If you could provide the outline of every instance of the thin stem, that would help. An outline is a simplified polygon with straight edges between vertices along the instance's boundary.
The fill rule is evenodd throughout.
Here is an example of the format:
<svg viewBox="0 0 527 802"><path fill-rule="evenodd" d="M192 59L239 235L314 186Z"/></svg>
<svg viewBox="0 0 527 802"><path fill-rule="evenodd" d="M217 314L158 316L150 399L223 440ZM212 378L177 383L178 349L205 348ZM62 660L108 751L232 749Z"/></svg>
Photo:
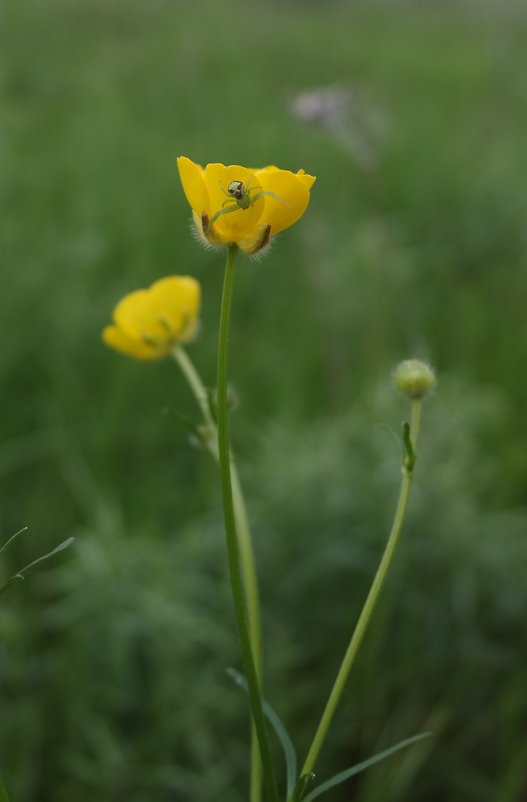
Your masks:
<svg viewBox="0 0 527 802"><path fill-rule="evenodd" d="M410 436L412 444L415 451L417 442L420 425L421 413L422 404L420 399L414 399L412 402L411 416L410 427Z"/></svg>
<svg viewBox="0 0 527 802"><path fill-rule="evenodd" d="M243 493L236 465L231 455L231 477L234 511L238 536L238 540L247 606L249 637L253 655L257 679L261 690L263 677L263 667L261 633L261 621L258 582L249 524ZM253 721L251 729L251 765L250 788L250 802L260 802L261 798L262 774L262 764L257 731Z"/></svg>
<svg viewBox="0 0 527 802"><path fill-rule="evenodd" d="M341 665L302 769L302 774L307 774L313 771L320 751L324 742L350 672L361 645L388 572L403 526L411 489L413 471L408 469L403 460L401 487L393 523L383 555ZM417 442L420 418L420 400L414 400L412 404L410 435L412 445L415 451Z"/></svg>
<svg viewBox="0 0 527 802"><path fill-rule="evenodd" d="M228 341L233 289L234 271L237 246L229 246L228 250L221 307L218 352L218 367L217 382L218 448L230 577L236 621L241 648L244 667L248 683L254 724L259 741L264 777L269 786L270 795L274 802L278 802L278 793L263 710L259 680L250 640L240 564L240 557L236 527L230 460L227 387L228 373Z"/></svg>
<svg viewBox="0 0 527 802"><path fill-rule="evenodd" d="M249 634L257 676L261 688L263 669L261 634L261 621L258 582L249 522L242 488L234 458L231 452L231 477L234 511L239 548L243 581L246 596ZM180 367L200 407L207 430L206 444L215 461L219 460L217 427L210 410L207 391L191 359L181 346L177 346L173 352L174 358ZM253 723L251 723L251 761L250 802L261 802L262 768L257 734Z"/></svg>
<svg viewBox="0 0 527 802"><path fill-rule="evenodd" d="M210 429L211 433L216 431L216 426L211 414L209 404L207 391L192 361L182 346L176 346L172 352L175 359L179 365L193 393L203 415L204 420L206 424Z"/></svg>

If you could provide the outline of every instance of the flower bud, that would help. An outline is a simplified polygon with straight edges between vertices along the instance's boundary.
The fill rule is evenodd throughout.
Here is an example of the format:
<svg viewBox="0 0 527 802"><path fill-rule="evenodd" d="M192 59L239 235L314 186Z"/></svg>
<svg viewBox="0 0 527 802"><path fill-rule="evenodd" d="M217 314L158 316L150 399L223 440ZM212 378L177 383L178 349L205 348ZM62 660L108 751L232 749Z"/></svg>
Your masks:
<svg viewBox="0 0 527 802"><path fill-rule="evenodd" d="M421 399L435 389L437 382L435 374L432 368L426 363L417 359L410 359L402 362L396 367L393 373L394 382L397 388L412 399Z"/></svg>

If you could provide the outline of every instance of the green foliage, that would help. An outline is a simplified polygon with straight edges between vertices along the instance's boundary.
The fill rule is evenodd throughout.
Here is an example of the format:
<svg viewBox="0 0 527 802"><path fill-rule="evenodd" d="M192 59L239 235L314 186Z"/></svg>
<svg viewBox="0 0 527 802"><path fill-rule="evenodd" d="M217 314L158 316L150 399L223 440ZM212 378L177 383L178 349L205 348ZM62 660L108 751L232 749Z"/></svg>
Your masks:
<svg viewBox="0 0 527 802"><path fill-rule="evenodd" d="M513 734L525 714L527 698L516 690L522 680L527 642L521 630L521 610L527 599L522 582L525 518L523 511L490 510L485 495L499 480L501 466L480 443L506 412L498 396L468 390L467 386L443 378L440 394L426 406L409 521L388 586L350 681L350 687L320 766L325 775L396 740L402 734L421 728L435 732L434 746L400 757L397 774L383 766L361 779L359 800L419 798L461 800L494 783L499 788L513 768L512 756L494 741L496 710L507 707L507 742L515 755L521 746ZM406 411L386 383L381 392L363 398L346 417L314 423L309 432L274 423L263 435L263 451L251 483L263 501L255 509L258 541L266 545L268 585L263 590L273 628L274 682L287 686L282 699L272 696L293 734L300 733L306 749L322 708L322 701L313 701L314 685L328 691L380 556L396 498L400 453L383 424L397 421ZM446 765L455 767L455 782L440 769ZM278 587L271 577L288 572ZM280 452L280 472L273 470Z"/></svg>
<svg viewBox="0 0 527 802"><path fill-rule="evenodd" d="M438 736L332 791L334 800L438 802L519 802L525 794L526 717L525 450L524 442L526 325L524 132L527 124L527 17L521 4L219 2L6 0L0 27L0 250L6 279L0 296L1 346L0 488L2 543L23 516L41 536L42 553L53 548L58 530L78 538L67 559L51 563L19 593L7 594L0 609L0 756L15 802L200 802L246 802L248 724L245 701L225 680L224 668L236 661L215 465L190 446L173 410L195 417L192 398L173 364L139 365L103 348L98 335L119 296L170 272L193 273L204 283L203 326L192 354L208 385L213 386L221 269L218 255L200 250L188 234L189 211L177 178L175 155L187 154L196 160L303 167L318 176L307 216L281 238L265 262L240 264L233 319L231 378L242 400L232 428L255 525L269 655L265 690L304 754L384 544L399 476L398 427L410 412L385 379L396 362L411 355L427 357L439 370L439 390L425 407L409 521L395 567L321 761L321 779L417 731L432 730ZM288 113L295 92L335 83L350 88L352 123L367 131L374 160L367 165L321 128L303 126ZM0 585L33 558L34 545L19 539L0 559Z"/></svg>
<svg viewBox="0 0 527 802"><path fill-rule="evenodd" d="M0 585L0 597L11 587L15 584L25 579L26 575L36 568L39 565L53 556L69 547L73 543L73 538L69 538L57 546L50 552L34 560L8 579L4 583ZM13 535L8 540L0 549L0 557L21 533L27 530L27 526Z"/></svg>
<svg viewBox="0 0 527 802"><path fill-rule="evenodd" d="M337 774L328 780L322 783L314 789L304 798L304 802L310 802L348 780L352 777L366 770L377 763L405 748L416 743L424 738L429 737L431 733L424 733L406 739L374 756L356 765Z"/></svg>
<svg viewBox="0 0 527 802"><path fill-rule="evenodd" d="M297 782L297 758L293 743L288 733L279 716L268 703L264 701L263 706L264 712L275 733L279 740L283 750L286 764L286 795L289 800ZM237 685L248 692L248 686L247 681L243 674L233 669L228 669L227 672Z"/></svg>

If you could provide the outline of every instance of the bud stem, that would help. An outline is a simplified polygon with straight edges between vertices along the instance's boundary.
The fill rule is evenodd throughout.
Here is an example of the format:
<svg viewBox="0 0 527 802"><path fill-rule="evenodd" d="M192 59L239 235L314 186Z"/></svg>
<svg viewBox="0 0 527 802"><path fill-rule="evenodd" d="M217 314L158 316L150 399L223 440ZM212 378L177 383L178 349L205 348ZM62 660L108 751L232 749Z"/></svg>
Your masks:
<svg viewBox="0 0 527 802"><path fill-rule="evenodd" d="M345 686L363 640L391 564L403 526L410 496L413 474L413 470L408 470L403 457L402 477L399 497L392 526L384 552L342 662L302 769L302 776L311 773L314 768ZM420 398L412 401L412 409L410 429L410 437L412 446L415 452L419 432L421 405Z"/></svg>

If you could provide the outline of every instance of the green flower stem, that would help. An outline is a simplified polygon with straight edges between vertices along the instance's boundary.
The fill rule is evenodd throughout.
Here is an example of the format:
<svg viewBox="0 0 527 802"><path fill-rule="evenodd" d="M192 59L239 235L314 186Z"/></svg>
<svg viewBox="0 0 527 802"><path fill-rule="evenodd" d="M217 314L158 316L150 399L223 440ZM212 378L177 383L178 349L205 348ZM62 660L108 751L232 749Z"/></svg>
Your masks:
<svg viewBox="0 0 527 802"><path fill-rule="evenodd" d="M207 391L192 361L182 346L176 346L173 351L173 355L188 383L200 408L206 425L212 434L216 432L216 425L211 415ZM209 448L216 459L218 458L217 452L210 448L210 442L207 441Z"/></svg>
<svg viewBox="0 0 527 802"><path fill-rule="evenodd" d="M247 606L249 636L255 667L256 674L261 693L263 668L261 632L261 621L259 595L256 569L249 524L243 493L236 465L231 457L231 477L234 512L238 536L238 540ZM260 802L261 798L262 774L262 765L257 731L253 722L251 737L251 766L250 789L250 802Z"/></svg>
<svg viewBox="0 0 527 802"><path fill-rule="evenodd" d="M227 386L228 376L228 343L235 263L237 246L233 245L228 248L221 308L218 353L217 385L218 447L230 576L235 614L245 673L247 678L254 724L259 743L264 777L269 787L270 796L274 802L278 802L278 793L262 703L262 699L255 658L253 654L247 621L246 604L243 589L231 474L231 466L229 446L229 432Z"/></svg>
<svg viewBox="0 0 527 802"><path fill-rule="evenodd" d="M234 458L231 453L231 477L234 511L243 580L246 596L249 634L258 682L262 685L262 666L261 621L258 582L249 522L243 492ZM211 414L207 391L192 361L184 349L179 345L173 350L173 355L189 385L201 410L206 428L206 444L215 461L219 461L217 428ZM252 724L250 798L251 802L261 802L262 768L258 740L254 724Z"/></svg>
<svg viewBox="0 0 527 802"><path fill-rule="evenodd" d="M400 493L392 526L386 546L370 589L341 665L302 769L302 776L313 771L320 751L326 738L329 728L339 702L352 667L358 653L371 618L390 567L403 526L411 490L413 469L409 469L405 457L403 461ZM413 448L416 449L420 419L421 400L413 400L410 428L410 437Z"/></svg>

